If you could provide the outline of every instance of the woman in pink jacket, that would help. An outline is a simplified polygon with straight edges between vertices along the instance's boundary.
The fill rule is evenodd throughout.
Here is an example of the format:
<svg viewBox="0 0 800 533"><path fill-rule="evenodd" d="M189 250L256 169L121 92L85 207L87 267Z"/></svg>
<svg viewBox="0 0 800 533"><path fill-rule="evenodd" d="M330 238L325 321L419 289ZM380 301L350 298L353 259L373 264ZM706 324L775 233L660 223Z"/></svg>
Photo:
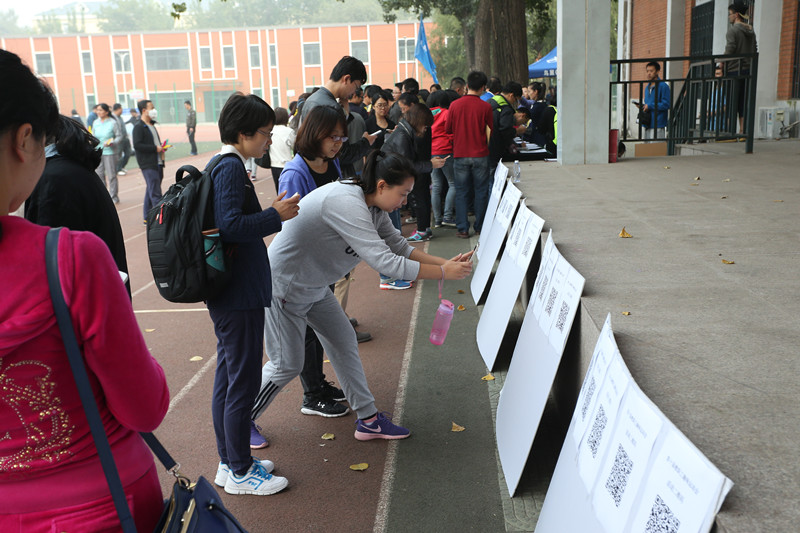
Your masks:
<svg viewBox="0 0 800 533"><path fill-rule="evenodd" d="M0 531L50 532L116 530L120 527L59 332L50 297L45 266L45 235L49 229L9 215L25 201L42 173L45 163L45 137L55 126L59 111L53 95L11 52L0 51L0 173L0 379ZM161 512L162 494L152 455L137 432L155 430L167 412L169 395L163 371L149 353L137 325L127 293L107 246L94 234L62 230L59 243L60 280L111 448L138 530L152 531Z"/></svg>

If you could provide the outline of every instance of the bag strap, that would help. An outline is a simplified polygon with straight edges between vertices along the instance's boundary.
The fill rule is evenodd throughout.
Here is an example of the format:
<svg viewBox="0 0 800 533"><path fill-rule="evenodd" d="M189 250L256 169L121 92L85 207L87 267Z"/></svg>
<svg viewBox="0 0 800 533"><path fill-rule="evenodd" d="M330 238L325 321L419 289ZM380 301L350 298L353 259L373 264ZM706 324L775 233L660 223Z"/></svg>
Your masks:
<svg viewBox="0 0 800 533"><path fill-rule="evenodd" d="M48 231L46 238L46 267L49 288L57 321L80 397L109 487L115 507L124 533L136 533L136 527L125 497L123 487L113 457L111 450L83 361L67 305L64 298L59 278L58 255L58 242L61 228L53 228Z"/></svg>

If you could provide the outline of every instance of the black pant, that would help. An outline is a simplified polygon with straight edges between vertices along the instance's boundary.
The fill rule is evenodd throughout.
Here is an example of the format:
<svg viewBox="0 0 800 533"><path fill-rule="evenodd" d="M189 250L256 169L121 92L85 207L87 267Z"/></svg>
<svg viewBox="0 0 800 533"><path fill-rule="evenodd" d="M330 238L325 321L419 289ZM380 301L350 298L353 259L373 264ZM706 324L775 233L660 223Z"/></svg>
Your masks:
<svg viewBox="0 0 800 533"><path fill-rule="evenodd" d="M323 371L323 361L324 351L314 331L311 327L307 326L305 338L305 361L300 376L305 398L310 399L321 392L323 383L325 382L325 375Z"/></svg>
<svg viewBox="0 0 800 533"><path fill-rule="evenodd" d="M278 194L280 193L279 188L279 181L280 175L283 170L283 168L275 167L271 167L271 171L275 186L276 193Z"/></svg>
<svg viewBox="0 0 800 533"><path fill-rule="evenodd" d="M417 231L423 233L431 228L431 195L430 191L431 179L431 174L420 174L415 181L415 184L412 193L415 201L414 205L415 215L417 219Z"/></svg>
<svg viewBox="0 0 800 533"><path fill-rule="evenodd" d="M192 155L196 155L197 153L197 147L195 141L195 136L196 128L190 128L192 129L187 128L187 136L188 134L191 149L190 151Z"/></svg>
<svg viewBox="0 0 800 533"><path fill-rule="evenodd" d="M130 140L126 137L120 142L120 156L117 165L117 172L122 171L127 164L130 158L131 154L131 147Z"/></svg>

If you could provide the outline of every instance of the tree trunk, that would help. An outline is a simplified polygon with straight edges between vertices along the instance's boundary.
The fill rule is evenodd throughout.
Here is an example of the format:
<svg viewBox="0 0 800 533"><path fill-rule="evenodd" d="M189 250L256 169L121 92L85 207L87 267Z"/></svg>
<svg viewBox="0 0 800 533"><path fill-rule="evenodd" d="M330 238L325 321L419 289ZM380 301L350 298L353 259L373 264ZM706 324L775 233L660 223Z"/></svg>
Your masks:
<svg viewBox="0 0 800 533"><path fill-rule="evenodd" d="M495 5L494 12L492 33L494 44L493 56L496 74L504 84L510 81L516 81L524 85L527 84L528 79L527 37L525 13L525 0L504 0Z"/></svg>
<svg viewBox="0 0 800 533"><path fill-rule="evenodd" d="M466 54L466 63L469 71L476 69L475 49L476 47L475 38L475 29L470 27L469 20L463 19L462 18L461 23Z"/></svg>
<svg viewBox="0 0 800 533"><path fill-rule="evenodd" d="M474 69L479 70L491 76L491 66L492 16L493 0L479 0L478 8L475 20L475 40L474 38L475 54Z"/></svg>

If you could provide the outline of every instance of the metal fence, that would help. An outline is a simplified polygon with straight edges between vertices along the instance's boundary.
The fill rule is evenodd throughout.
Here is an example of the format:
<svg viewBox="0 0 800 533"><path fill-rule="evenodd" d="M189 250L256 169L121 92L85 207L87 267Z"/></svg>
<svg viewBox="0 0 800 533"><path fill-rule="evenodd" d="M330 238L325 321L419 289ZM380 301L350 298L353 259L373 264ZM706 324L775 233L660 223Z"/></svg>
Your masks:
<svg viewBox="0 0 800 533"><path fill-rule="evenodd" d="M674 156L677 145L713 141L744 140L746 153L752 153L753 145L758 54L718 55L612 60L611 99L609 127L620 129L620 140L637 141L651 140L653 132L638 121L640 108L633 102L643 103L649 82L643 74L643 66L654 61L662 66L661 73L680 73L679 76L665 76L661 79L669 88L669 107L665 124L657 123L658 128L666 127L666 134L659 139L667 142L667 153ZM658 102L660 85L651 88Z"/></svg>

